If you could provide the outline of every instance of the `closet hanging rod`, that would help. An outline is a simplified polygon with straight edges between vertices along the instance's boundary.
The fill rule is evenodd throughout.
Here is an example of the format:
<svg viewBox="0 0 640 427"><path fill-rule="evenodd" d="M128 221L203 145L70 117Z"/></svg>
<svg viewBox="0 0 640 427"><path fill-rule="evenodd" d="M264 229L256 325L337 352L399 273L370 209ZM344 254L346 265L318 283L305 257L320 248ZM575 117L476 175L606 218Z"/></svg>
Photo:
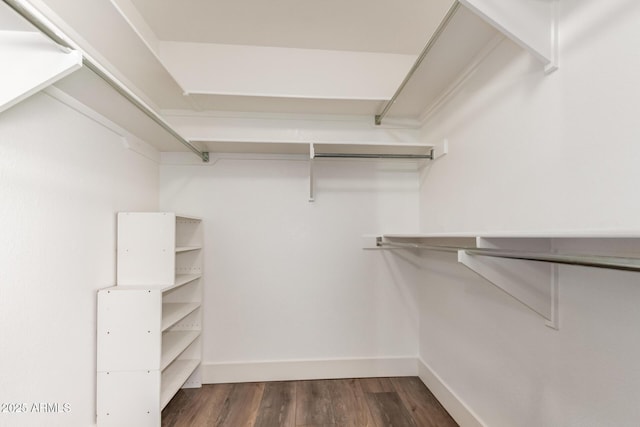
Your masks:
<svg viewBox="0 0 640 427"><path fill-rule="evenodd" d="M392 97L384 106L381 112L375 116L375 125L382 125L382 120L386 115L415 73L423 61L443 32L453 17L460 6L460 0L455 0L442 21L427 43L422 51L419 55L411 68Z"/></svg>
<svg viewBox="0 0 640 427"><path fill-rule="evenodd" d="M89 56L83 51L74 46L66 37L61 35L61 32L50 23L45 21L36 13L28 7L18 0L2 0L12 9L57 44L67 49L81 50L83 65L92 71L125 98L152 120L205 162L209 162L209 153L198 149L176 131L157 113L142 100L123 84L113 77L95 60Z"/></svg>
<svg viewBox="0 0 640 427"><path fill-rule="evenodd" d="M640 258L633 258L602 256L570 254L554 254L533 252L513 251L508 251L500 249L460 247L403 243L386 242L379 236L376 241L376 245L381 248L386 247L390 249L419 249L446 252L455 252L462 251L470 255L484 256L511 259L561 264L630 271L640 271Z"/></svg>
<svg viewBox="0 0 640 427"><path fill-rule="evenodd" d="M426 159L433 160L433 152L430 154L363 154L351 153L353 154L345 153L315 153L314 158L364 158L383 159L387 158L392 159Z"/></svg>

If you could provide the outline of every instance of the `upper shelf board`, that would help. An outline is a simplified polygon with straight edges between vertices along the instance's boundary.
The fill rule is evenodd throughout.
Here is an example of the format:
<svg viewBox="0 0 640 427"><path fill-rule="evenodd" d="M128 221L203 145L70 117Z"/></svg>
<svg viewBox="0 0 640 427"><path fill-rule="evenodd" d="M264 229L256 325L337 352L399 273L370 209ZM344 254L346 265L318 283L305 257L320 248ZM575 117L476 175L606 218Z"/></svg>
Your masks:
<svg viewBox="0 0 640 427"><path fill-rule="evenodd" d="M212 155L218 153L274 154L299 155L309 157L310 153L310 144L299 142L281 142L277 143L267 142L209 142L207 145ZM343 143L313 143L315 153L369 154L428 154L434 146L423 144L372 144L350 143L347 142Z"/></svg>
<svg viewBox="0 0 640 427"><path fill-rule="evenodd" d="M0 31L0 48L3 65L0 69L0 112L5 110L61 79L82 67L82 56L80 52L73 50L66 50L56 45L43 35L39 33L20 31Z"/></svg>
<svg viewBox="0 0 640 427"><path fill-rule="evenodd" d="M480 17L493 27L528 51L545 65L545 71L549 73L557 70L557 54L558 10L559 0L546 0L542 1L524 0L512 0L508 2L500 0L460 0L460 3Z"/></svg>
<svg viewBox="0 0 640 427"><path fill-rule="evenodd" d="M505 37L510 39L528 51L545 66L545 72L551 72L557 68L556 15L556 0L538 2L527 0L516 0L509 2L497 2L493 0L459 0L460 5L440 35L434 41L430 50L402 91L389 111L388 117L414 118L424 122L431 112L452 94Z"/></svg>

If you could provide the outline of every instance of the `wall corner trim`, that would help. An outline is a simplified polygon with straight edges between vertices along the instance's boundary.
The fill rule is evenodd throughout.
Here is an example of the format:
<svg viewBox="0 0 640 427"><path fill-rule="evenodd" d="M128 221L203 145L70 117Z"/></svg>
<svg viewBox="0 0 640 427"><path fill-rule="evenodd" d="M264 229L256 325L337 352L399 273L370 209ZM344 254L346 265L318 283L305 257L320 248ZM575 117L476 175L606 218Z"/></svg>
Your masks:
<svg viewBox="0 0 640 427"><path fill-rule="evenodd" d="M425 361L419 358L417 363L418 367L418 376L437 399L461 427L488 427L478 416L446 383Z"/></svg>
<svg viewBox="0 0 640 427"><path fill-rule="evenodd" d="M264 361L252 362L202 363L202 376L203 384L299 380L350 378L407 376L414 376L418 375L417 357L388 357L384 358L355 358L303 360Z"/></svg>

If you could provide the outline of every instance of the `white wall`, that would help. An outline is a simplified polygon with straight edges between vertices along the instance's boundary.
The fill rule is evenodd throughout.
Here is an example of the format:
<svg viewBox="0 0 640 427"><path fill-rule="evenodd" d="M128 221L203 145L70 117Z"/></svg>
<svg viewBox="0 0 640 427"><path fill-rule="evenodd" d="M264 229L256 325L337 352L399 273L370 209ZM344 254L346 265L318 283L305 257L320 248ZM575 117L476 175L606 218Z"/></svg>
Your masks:
<svg viewBox="0 0 640 427"><path fill-rule="evenodd" d="M189 156L164 154L160 173L161 209L182 211L205 218L205 246L204 363L206 382L334 376L397 372L408 367L415 375L415 357L417 353L417 315L411 290L406 280L385 264L383 254L377 251L363 251L362 235L378 233L386 229L414 231L418 224L417 172L415 166L363 161L316 161L316 203L308 202L308 162L303 160L223 159L206 166ZM242 372L233 369L242 363Z"/></svg>
<svg viewBox="0 0 640 427"><path fill-rule="evenodd" d="M96 290L115 284L115 213L119 210L157 210L158 180L157 164L125 148L121 137L42 92L0 114L0 319L1 330L0 373L0 403L25 403L28 413L0 413L0 425L23 426L86 426L95 424L95 394ZM41 404L69 404L67 413L34 413L32 404Z"/></svg>
<svg viewBox="0 0 640 427"><path fill-rule="evenodd" d="M514 44L504 41L446 106L425 127L426 140L449 139L450 152L424 175L421 193L421 227L424 232L595 230L638 230L640 226L637 187L640 176L640 128L637 115L640 110L640 4L630 0L598 1L562 0L560 31L560 70L545 78L538 63ZM442 380L487 426L633 426L640 420L640 369L640 342L636 328L640 323L638 274L572 267L560 267L560 331L547 329L540 318L445 255L428 254L420 270L420 356ZM557 247L580 253L599 249L599 244L565 240ZM631 252L640 255L640 245L635 244Z"/></svg>

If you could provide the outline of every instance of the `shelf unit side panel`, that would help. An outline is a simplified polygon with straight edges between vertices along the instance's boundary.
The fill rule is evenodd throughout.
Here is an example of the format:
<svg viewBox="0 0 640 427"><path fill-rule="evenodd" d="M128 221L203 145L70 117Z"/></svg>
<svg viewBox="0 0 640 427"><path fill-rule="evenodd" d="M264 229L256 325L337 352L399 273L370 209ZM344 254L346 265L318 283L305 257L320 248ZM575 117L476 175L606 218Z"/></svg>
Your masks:
<svg viewBox="0 0 640 427"><path fill-rule="evenodd" d="M175 259L175 215L171 213L118 213L117 285L169 285L174 283Z"/></svg>
<svg viewBox="0 0 640 427"><path fill-rule="evenodd" d="M145 426L160 426L161 416L160 398L161 382L161 375L159 371L147 371L106 372L99 372L97 376L97 427Z"/></svg>
<svg viewBox="0 0 640 427"><path fill-rule="evenodd" d="M159 369L162 337L161 328L161 308L162 296L160 291L138 290L103 290L98 292L97 335L97 368L98 372L134 370L148 370Z"/></svg>

